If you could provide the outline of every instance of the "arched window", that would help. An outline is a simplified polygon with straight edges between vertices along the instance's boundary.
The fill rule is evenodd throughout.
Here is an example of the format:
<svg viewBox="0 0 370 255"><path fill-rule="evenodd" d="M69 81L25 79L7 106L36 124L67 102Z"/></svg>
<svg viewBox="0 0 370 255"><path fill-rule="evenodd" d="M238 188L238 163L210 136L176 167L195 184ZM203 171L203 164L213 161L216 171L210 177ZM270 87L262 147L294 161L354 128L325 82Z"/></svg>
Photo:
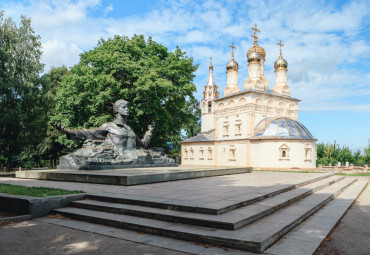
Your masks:
<svg viewBox="0 0 370 255"><path fill-rule="evenodd" d="M212 159L213 155L212 157L213 149L210 147L208 147L208 159L211 160L212 160Z"/></svg>
<svg viewBox="0 0 370 255"><path fill-rule="evenodd" d="M241 134L241 129L242 123L241 119L237 119L236 121L235 119L235 134L236 136L240 136Z"/></svg>
<svg viewBox="0 0 370 255"><path fill-rule="evenodd" d="M184 151L184 159L188 159L188 150L185 146Z"/></svg>
<svg viewBox="0 0 370 255"><path fill-rule="evenodd" d="M236 159L236 149L235 145L230 145L229 150L229 154L230 152L229 156L229 160L231 161L235 161Z"/></svg>
<svg viewBox="0 0 370 255"><path fill-rule="evenodd" d="M190 159L194 159L194 150L192 146L190 149Z"/></svg>
<svg viewBox="0 0 370 255"><path fill-rule="evenodd" d="M202 146L200 148L200 155L199 159L202 160L204 160L204 150Z"/></svg>
<svg viewBox="0 0 370 255"><path fill-rule="evenodd" d="M211 113L212 111L212 103L210 100L208 103L208 113Z"/></svg>
<svg viewBox="0 0 370 255"><path fill-rule="evenodd" d="M284 144L279 147L279 160L290 160L290 154L289 156L290 149L288 145Z"/></svg>
<svg viewBox="0 0 370 255"><path fill-rule="evenodd" d="M307 161L311 161L311 145L309 144L305 144L304 149L304 160Z"/></svg>

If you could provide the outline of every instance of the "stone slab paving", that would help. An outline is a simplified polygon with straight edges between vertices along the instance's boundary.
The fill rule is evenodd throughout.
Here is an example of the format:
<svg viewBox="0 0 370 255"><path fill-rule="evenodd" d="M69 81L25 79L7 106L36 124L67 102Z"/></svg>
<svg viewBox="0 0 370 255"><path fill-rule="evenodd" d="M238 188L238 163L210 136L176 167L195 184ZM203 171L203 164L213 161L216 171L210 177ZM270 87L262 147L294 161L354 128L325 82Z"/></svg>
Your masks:
<svg viewBox="0 0 370 255"><path fill-rule="evenodd" d="M16 177L18 178L35 179L57 181L64 181L88 183L106 184L115 185L122 185L126 186L171 181L187 179L207 177L233 174L248 173L252 171L252 167L214 167L184 166L178 167L157 167L117 169L111 170L43 170L21 171L16 171Z"/></svg>
<svg viewBox="0 0 370 255"><path fill-rule="evenodd" d="M315 253L315 255L337 254L346 255L354 255L352 254L361 255L370 254L370 189L369 184L370 179L363 179L358 182L368 183L366 188L359 197L356 202L350 209L336 226L324 243L321 245ZM333 214L347 204L346 198L340 201L334 201L336 206L334 210L331 213Z"/></svg>
<svg viewBox="0 0 370 255"><path fill-rule="evenodd" d="M53 225L40 221L31 220L2 226L0 226L0 254L5 255L38 255L42 254L65 255L77 254L82 255L114 255L118 254L133 255L146 255L150 254L167 255L186 255L195 253L181 252L176 246L182 245L175 242L171 243L158 239L155 241L146 235L141 235L134 232L130 236L137 235L136 240L131 240L121 231L112 228L99 231L95 229L93 224L84 225L79 222L66 220L67 225L72 223L75 227L73 229L69 227L63 227L63 224ZM206 248L199 246L192 245L193 249L188 248L189 252L194 251L198 253ZM169 248L171 247L177 248L176 250ZM168 248L161 248L166 245Z"/></svg>
<svg viewBox="0 0 370 255"><path fill-rule="evenodd" d="M53 228L52 225L56 225L78 230L89 232L134 242L167 249L188 254L211 255L222 255L226 254L233 255L249 255L254 253L231 249L204 245L202 244L190 242L159 236L138 232L95 224L72 220L58 219L44 217L36 220L41 222L53 224L49 227ZM155 250L150 254L163 254L161 253L156 253Z"/></svg>
<svg viewBox="0 0 370 255"><path fill-rule="evenodd" d="M358 181L340 194L336 199L329 203L319 211L297 227L292 230L277 242L270 248L265 251L266 254L282 255L296 254L307 255L313 254L320 244L325 238L337 223L366 185L366 181ZM328 250L323 249L321 254L367 254L359 252L359 248L357 248L356 252L346 253L339 249L333 253L333 250L327 249ZM357 247L362 247L362 252L364 247L370 247L369 245L365 245L358 243L356 238L356 242L354 239L353 245ZM362 224L366 225L367 233L370 226L370 221L366 221L363 217L361 218ZM347 236L342 236L340 243L348 238L357 231L353 229L355 231L350 233L346 232ZM341 245L344 250L349 250ZM362 199L366 199L365 195ZM369 204L369 200L365 201ZM369 242L368 238L365 242ZM359 223L354 226L359 226ZM362 235L362 240L364 240Z"/></svg>
<svg viewBox="0 0 370 255"><path fill-rule="evenodd" d="M289 173L277 173L257 172L253 173L204 178L200 179L183 180L174 182L160 183L147 185L129 186L117 186L98 184L79 183L35 180L31 179L0 178L0 182L27 186L60 188L70 190L82 190L92 194L102 194L115 195L119 197L135 196L138 199L151 200L155 202L165 201L169 203L180 204L185 204L191 206L202 206L206 205L217 210L217 209L254 196L269 193L278 190L282 187L286 187L290 185L300 183L315 178L328 176L325 174L311 174Z"/></svg>
<svg viewBox="0 0 370 255"><path fill-rule="evenodd" d="M252 172L252 173L229 175L176 181L170 182L131 186L125 186L69 182L47 181L28 179L0 178L0 182L12 184L16 184L28 186L36 186L60 188L70 190L82 190L90 194L122 197L126 198L130 196L138 200L145 201L163 202L171 204L188 206L202 208L208 208L212 210L221 210L226 207L257 197L262 197L267 194L271 194L279 191L285 188L289 189L296 185L303 184L318 178L324 178L333 174L319 173L293 173L271 172Z"/></svg>
<svg viewBox="0 0 370 255"><path fill-rule="evenodd" d="M72 206L85 209L119 213L149 218L161 219L165 221L186 223L194 225L207 226L216 228L231 229L239 228L269 214L306 196L317 190L344 179L344 177L336 176L332 176L323 180L309 184L300 187L255 203L252 205L246 206L218 215L213 215L198 213L183 212L171 210L166 210L144 206L140 206L127 204L113 203L89 199L72 202Z"/></svg>
<svg viewBox="0 0 370 255"><path fill-rule="evenodd" d="M141 231L172 237L189 241L196 241L217 245L261 252L279 238L291 229L296 226L350 185L356 180L352 178L346 178L346 179L327 187L300 201L256 222L234 231L187 225L131 216L74 208L63 208L55 210L57 212L72 218L85 221L130 229L130 230Z"/></svg>

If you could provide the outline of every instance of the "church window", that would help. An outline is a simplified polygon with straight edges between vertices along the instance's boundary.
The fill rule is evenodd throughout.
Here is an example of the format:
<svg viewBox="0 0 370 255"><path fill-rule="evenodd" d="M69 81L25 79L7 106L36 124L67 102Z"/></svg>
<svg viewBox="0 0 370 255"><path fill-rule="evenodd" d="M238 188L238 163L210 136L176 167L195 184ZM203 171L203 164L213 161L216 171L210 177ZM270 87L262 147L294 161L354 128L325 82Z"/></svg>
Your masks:
<svg viewBox="0 0 370 255"><path fill-rule="evenodd" d="M194 151L193 147L190 147L190 159L194 159Z"/></svg>
<svg viewBox="0 0 370 255"><path fill-rule="evenodd" d="M285 144L284 144L279 147L279 160L290 160L290 154L289 156L290 147Z"/></svg>
<svg viewBox="0 0 370 255"><path fill-rule="evenodd" d="M235 101L234 100L230 100L227 105L229 107L234 107L235 105Z"/></svg>
<svg viewBox="0 0 370 255"><path fill-rule="evenodd" d="M200 147L200 158L198 159L203 160L204 160L204 151L203 147Z"/></svg>
<svg viewBox="0 0 370 255"><path fill-rule="evenodd" d="M311 161L311 145L309 144L305 144L304 149L304 160L307 161Z"/></svg>
<svg viewBox="0 0 370 255"><path fill-rule="evenodd" d="M283 102L279 102L279 108L280 108L284 109L285 107L285 103Z"/></svg>
<svg viewBox="0 0 370 255"><path fill-rule="evenodd" d="M289 105L290 110L295 110L296 108L296 104L292 103Z"/></svg>
<svg viewBox="0 0 370 255"><path fill-rule="evenodd" d="M218 110L222 110L224 108L224 104L223 103L219 103L217 108Z"/></svg>
<svg viewBox="0 0 370 255"><path fill-rule="evenodd" d="M259 99L256 99L256 104L259 105L263 105L263 100L261 98L257 98Z"/></svg>
<svg viewBox="0 0 370 255"><path fill-rule="evenodd" d="M186 147L184 150L184 159L188 159L188 150Z"/></svg>
<svg viewBox="0 0 370 255"><path fill-rule="evenodd" d="M213 151L214 150L210 147L208 147L208 159L211 160L213 156L212 157Z"/></svg>
<svg viewBox="0 0 370 255"><path fill-rule="evenodd" d="M241 134L241 129L242 121L239 119L238 118L235 122L235 134L236 136L240 136Z"/></svg>
<svg viewBox="0 0 370 255"><path fill-rule="evenodd" d="M228 137L229 135L229 122L227 121L226 120L223 124L223 135L224 137Z"/></svg>
<svg viewBox="0 0 370 255"><path fill-rule="evenodd" d="M235 145L230 145L229 152L230 153L229 156L229 160L231 161L235 161L236 159L236 149Z"/></svg>
<svg viewBox="0 0 370 255"><path fill-rule="evenodd" d="M210 100L208 103L208 113L211 113L212 111L212 103Z"/></svg>

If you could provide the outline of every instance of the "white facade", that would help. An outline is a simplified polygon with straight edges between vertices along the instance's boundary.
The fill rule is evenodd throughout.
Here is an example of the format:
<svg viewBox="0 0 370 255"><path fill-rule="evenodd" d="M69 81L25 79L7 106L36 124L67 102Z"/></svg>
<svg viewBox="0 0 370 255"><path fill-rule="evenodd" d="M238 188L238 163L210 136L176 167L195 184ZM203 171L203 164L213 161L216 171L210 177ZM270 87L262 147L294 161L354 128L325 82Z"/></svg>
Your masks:
<svg viewBox="0 0 370 255"><path fill-rule="evenodd" d="M310 133L298 120L298 99L290 97L290 89L287 83L287 61L283 59L281 51L280 56L275 63L276 79L274 89L270 90L264 74L264 63L266 54L263 48L258 45L255 32L255 38L254 45L247 51L248 67L248 76L241 92L237 84L238 64L234 59L233 50L231 61L226 65L227 71L227 85L224 91L224 97L220 98L213 74L213 67L211 62L209 69L209 77L203 93L201 104L202 124L201 133L182 142L182 165L225 166L253 167L263 169L287 169L296 168L307 169L316 167L316 140Z"/></svg>

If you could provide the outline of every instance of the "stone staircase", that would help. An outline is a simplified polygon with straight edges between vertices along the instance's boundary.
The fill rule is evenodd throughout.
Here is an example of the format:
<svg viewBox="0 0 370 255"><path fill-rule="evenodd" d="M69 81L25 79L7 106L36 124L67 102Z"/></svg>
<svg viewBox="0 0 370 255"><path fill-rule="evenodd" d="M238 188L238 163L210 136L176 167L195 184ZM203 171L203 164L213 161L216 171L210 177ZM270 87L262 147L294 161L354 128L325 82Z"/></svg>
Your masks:
<svg viewBox="0 0 370 255"><path fill-rule="evenodd" d="M207 206L184 204L169 200L136 198L136 196L112 194L89 194L85 200L72 202L68 208L55 209L54 212L73 219L146 233L165 236L188 241L232 248L259 253L263 252L290 231L308 218L315 218L316 212L321 208L330 206L330 202L341 193L347 208L361 192L365 186L365 182L359 182L355 179L331 175L312 179L296 185L288 186L269 192L258 192L246 195L244 200L237 199L234 203L212 208ZM336 213L331 220L336 217L338 221L346 210L342 210L340 214ZM268 254L280 254L276 251ZM326 233L329 233L334 223ZM273 251L273 246L269 248Z"/></svg>

